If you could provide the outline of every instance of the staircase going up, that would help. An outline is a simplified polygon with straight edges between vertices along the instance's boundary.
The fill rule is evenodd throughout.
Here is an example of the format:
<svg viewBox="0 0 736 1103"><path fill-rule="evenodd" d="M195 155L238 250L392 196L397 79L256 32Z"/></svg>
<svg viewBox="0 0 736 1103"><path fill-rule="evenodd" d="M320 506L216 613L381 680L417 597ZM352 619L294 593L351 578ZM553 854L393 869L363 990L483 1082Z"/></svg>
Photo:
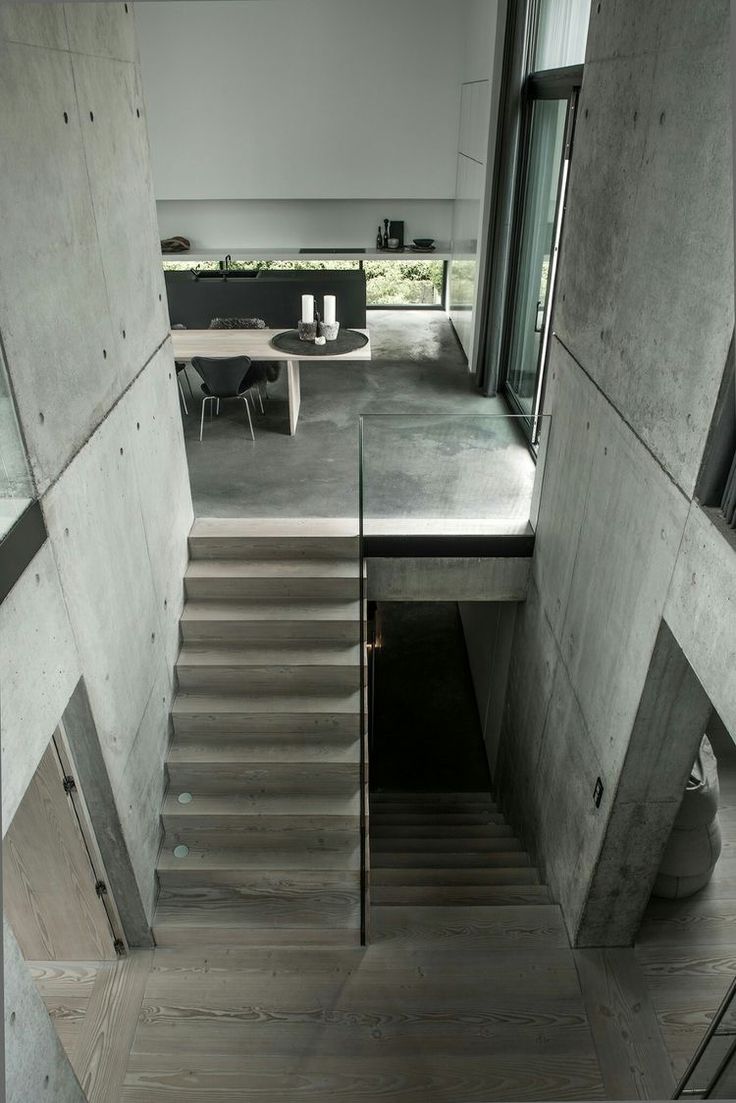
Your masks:
<svg viewBox="0 0 736 1103"><path fill-rule="evenodd" d="M550 896L522 846L487 793L404 793L384 792L370 795L371 901L373 905L418 906L550 904Z"/></svg>
<svg viewBox="0 0 736 1103"><path fill-rule="evenodd" d="M358 942L360 930L360 852L359 567L355 522L336 520L199 519L190 534L190 564L186 575L181 650L177 664L178 690L173 709L174 738L167 762L169 785L163 811L164 840L158 868L160 890L154 930L158 945L170 946L216 943Z"/></svg>

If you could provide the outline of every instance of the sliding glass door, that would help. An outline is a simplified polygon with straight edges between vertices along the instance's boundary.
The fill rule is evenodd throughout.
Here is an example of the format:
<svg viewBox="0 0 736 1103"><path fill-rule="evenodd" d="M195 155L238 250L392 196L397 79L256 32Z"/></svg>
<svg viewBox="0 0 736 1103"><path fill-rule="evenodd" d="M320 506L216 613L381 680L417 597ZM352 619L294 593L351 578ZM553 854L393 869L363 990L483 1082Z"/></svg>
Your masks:
<svg viewBox="0 0 736 1103"><path fill-rule="evenodd" d="M568 100L538 100L533 103L527 166L519 232L516 275L511 303L510 333L506 381L510 399L522 414L535 416L540 358L553 281L553 253L556 243L556 226L568 106Z"/></svg>

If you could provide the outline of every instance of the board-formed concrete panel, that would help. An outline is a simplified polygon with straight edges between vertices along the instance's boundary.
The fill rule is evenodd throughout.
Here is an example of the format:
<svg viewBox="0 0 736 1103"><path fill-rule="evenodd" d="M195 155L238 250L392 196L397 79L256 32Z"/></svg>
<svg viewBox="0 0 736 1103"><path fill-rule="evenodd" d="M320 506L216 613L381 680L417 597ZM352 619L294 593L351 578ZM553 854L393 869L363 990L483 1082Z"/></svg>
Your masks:
<svg viewBox="0 0 736 1103"><path fill-rule="evenodd" d="M581 385L581 371L559 341L553 341L551 346L549 404L552 411L536 537L533 574L551 625L559 638L566 612L581 527L586 508L591 467L595 442L591 433L591 425L599 400L593 387Z"/></svg>
<svg viewBox="0 0 736 1103"><path fill-rule="evenodd" d="M689 20L683 11L677 32L668 33L668 46L659 52L590 62L586 68L572 169L555 326L561 338L686 493L693 492L733 328L733 268L729 61L726 0L712 0L706 18L695 22L692 42L683 30ZM721 15L721 36L713 35L718 10ZM679 278L686 256L688 279ZM631 14L631 1L617 6Z"/></svg>
<svg viewBox="0 0 736 1103"><path fill-rule="evenodd" d="M128 385L166 337L169 327L149 159L148 144L139 74L135 65L97 57L73 55L72 61L85 153L89 169L89 184L114 336L115 360L121 390Z"/></svg>
<svg viewBox="0 0 736 1103"><path fill-rule="evenodd" d="M558 649L533 579L529 585L526 601L517 607L514 636L510 660L499 757L498 778L514 822L533 840L537 833L540 791L544 784L538 769L540 749L559 656Z"/></svg>
<svg viewBox="0 0 736 1103"><path fill-rule="evenodd" d="M0 728L0 743L2 750L2 822L4 835L68 702L80 675L80 663L66 609L51 545L47 540L0 607Z"/></svg>
<svg viewBox="0 0 736 1103"><path fill-rule="evenodd" d="M111 328L76 101L70 55L60 51L4 43L0 68L0 148L7 151L0 176L0 275L1 329L21 420L38 489L42 492L66 465L110 407L118 389Z"/></svg>
<svg viewBox="0 0 736 1103"><path fill-rule="evenodd" d="M585 514L582 521L567 610L560 640L562 653L608 785L615 783L636 711L688 513L688 502L609 404L599 397L591 422L590 435L593 444ZM594 389L588 380L578 382L578 388Z"/></svg>
<svg viewBox="0 0 736 1103"><path fill-rule="evenodd" d="M473 558L459 557L379 558L366 559L368 599L378 601L461 601L472 602L521 601L525 599L531 564L530 558Z"/></svg>
<svg viewBox="0 0 736 1103"><path fill-rule="evenodd" d="M55 1103L86 1103L86 1097L77 1080L39 993L23 958L9 923L4 919L4 940L5 1092L2 1096L6 1103L28 1103L45 1100Z"/></svg>
<svg viewBox="0 0 736 1103"><path fill-rule="evenodd" d="M736 734L736 542L733 531L728 531L716 511L705 511L693 502L688 518L681 549L664 610L666 620L727 729Z"/></svg>
<svg viewBox="0 0 736 1103"><path fill-rule="evenodd" d="M68 49L68 35L63 5L32 2L0 3L0 40L34 46L63 50Z"/></svg>
<svg viewBox="0 0 736 1103"><path fill-rule="evenodd" d="M129 2L91 3L66 3L64 7L70 49L74 52L131 62L137 62L137 50L133 4Z"/></svg>
<svg viewBox="0 0 736 1103"><path fill-rule="evenodd" d="M543 862L547 880L554 897L561 904L569 929L573 930L576 918L582 908L587 886L587 871L593 868L600 846L610 807L611 793L605 792L600 808L594 806L593 795L596 780L603 772L563 662L558 662L539 755L536 802L539 809L537 837L544 841Z"/></svg>
<svg viewBox="0 0 736 1103"><path fill-rule="evenodd" d="M179 641L179 621L183 604L183 578L188 560L187 538L193 519L191 495L186 462L179 397L170 342L166 342L131 391L125 412L138 481L143 524L168 663L172 669L178 653Z"/></svg>

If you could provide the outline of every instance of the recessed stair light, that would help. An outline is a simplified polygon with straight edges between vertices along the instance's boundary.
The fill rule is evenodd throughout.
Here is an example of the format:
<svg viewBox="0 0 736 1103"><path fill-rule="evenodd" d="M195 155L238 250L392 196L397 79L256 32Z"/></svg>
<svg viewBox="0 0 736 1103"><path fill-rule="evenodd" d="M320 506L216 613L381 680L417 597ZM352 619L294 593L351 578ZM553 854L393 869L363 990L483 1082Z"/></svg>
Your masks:
<svg viewBox="0 0 736 1103"><path fill-rule="evenodd" d="M179 794L177 799L180 804L187 804L193 801L193 795L189 792L183 792Z"/></svg>
<svg viewBox="0 0 736 1103"><path fill-rule="evenodd" d="M181 844L174 847L173 853L176 858L184 858L188 856L189 852L189 847L185 845Z"/></svg>

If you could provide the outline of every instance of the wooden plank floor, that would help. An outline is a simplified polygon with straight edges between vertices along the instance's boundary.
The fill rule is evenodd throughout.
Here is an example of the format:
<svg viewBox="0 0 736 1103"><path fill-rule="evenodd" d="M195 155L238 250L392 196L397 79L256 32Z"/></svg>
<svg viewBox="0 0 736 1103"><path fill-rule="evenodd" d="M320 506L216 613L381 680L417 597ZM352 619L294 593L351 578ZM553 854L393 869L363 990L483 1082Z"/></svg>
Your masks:
<svg viewBox="0 0 736 1103"><path fill-rule="evenodd" d="M471 1101L605 1098L603 1087L573 957L558 908L553 905L497 907L374 908L374 943L368 947L283 946L268 948L219 947L157 950L148 976L122 1094L122 1103L285 1103L305 1099L345 1103L453 1103Z"/></svg>
<svg viewBox="0 0 736 1103"><path fill-rule="evenodd" d="M652 898L645 913L635 948L636 957L644 974L671 1062L675 1079L679 1080L736 973L736 749L726 734L711 737L718 762L721 795L719 813L723 842L723 849L711 882L704 890L689 899L673 901Z"/></svg>

